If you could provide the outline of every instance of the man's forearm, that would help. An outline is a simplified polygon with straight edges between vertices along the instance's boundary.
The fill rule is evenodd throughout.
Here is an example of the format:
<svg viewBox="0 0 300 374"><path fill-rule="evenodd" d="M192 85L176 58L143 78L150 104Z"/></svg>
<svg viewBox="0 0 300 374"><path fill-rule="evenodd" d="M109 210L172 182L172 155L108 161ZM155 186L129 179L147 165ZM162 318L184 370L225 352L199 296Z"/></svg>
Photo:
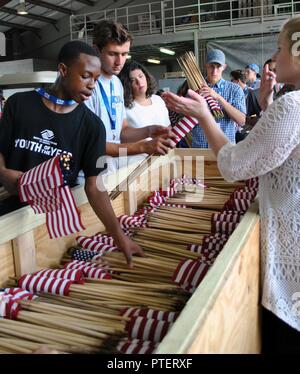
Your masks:
<svg viewBox="0 0 300 374"><path fill-rule="evenodd" d="M114 157L118 157L122 155L120 149L126 149L127 151L127 155L133 155L143 153L145 152L144 147L144 142L140 141L142 142L130 143L120 144L107 142L106 145L106 154L109 156Z"/></svg>
<svg viewBox="0 0 300 374"><path fill-rule="evenodd" d="M97 178L101 178L101 176L95 176L86 178L85 186L85 190L90 204L98 217L102 222L109 233L114 239L114 243L118 249L122 251L126 259L128 266L131 267L133 266L132 259L132 255L135 254L143 256L143 252L141 248L128 237L124 233L120 225L114 212L108 195L106 191L99 191L96 184ZM99 184L104 185L98 179Z"/></svg>
<svg viewBox="0 0 300 374"><path fill-rule="evenodd" d="M148 126L141 128L135 128L127 126L122 128L120 139L121 138L121 143L131 143L139 141L147 138L148 136L149 138L149 128Z"/></svg>
<svg viewBox="0 0 300 374"><path fill-rule="evenodd" d="M246 117L244 113L237 109L229 103L220 95L219 94L218 100L226 112L229 117L240 126L244 125L245 123Z"/></svg>

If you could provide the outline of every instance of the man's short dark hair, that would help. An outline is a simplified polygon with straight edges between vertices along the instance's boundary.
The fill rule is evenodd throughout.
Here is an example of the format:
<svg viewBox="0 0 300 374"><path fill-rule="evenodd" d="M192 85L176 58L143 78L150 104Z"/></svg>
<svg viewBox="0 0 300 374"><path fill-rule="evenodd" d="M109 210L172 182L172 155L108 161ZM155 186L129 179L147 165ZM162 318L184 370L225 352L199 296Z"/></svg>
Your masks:
<svg viewBox="0 0 300 374"><path fill-rule="evenodd" d="M98 51L94 48L86 43L81 41L71 41L64 44L64 45L61 49L58 56L58 63L63 63L68 66L78 59L81 53L84 54L91 56L99 57Z"/></svg>
<svg viewBox="0 0 300 374"><path fill-rule="evenodd" d="M233 79L237 81L241 81L242 83L246 83L247 80L245 75L244 71L243 71L239 69L237 70L232 70L230 74Z"/></svg>
<svg viewBox="0 0 300 374"><path fill-rule="evenodd" d="M133 38L127 28L122 24L118 22L110 20L102 20L95 26L93 35L94 37L94 43L98 48L101 51L107 44L111 43L115 43L121 45L129 41L132 42Z"/></svg>

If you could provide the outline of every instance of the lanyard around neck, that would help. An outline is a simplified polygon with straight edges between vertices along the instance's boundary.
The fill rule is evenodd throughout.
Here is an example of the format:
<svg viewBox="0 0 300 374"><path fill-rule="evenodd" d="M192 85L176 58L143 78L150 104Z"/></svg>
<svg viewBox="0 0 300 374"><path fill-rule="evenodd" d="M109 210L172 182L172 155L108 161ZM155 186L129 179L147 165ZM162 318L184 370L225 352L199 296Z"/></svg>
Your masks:
<svg viewBox="0 0 300 374"><path fill-rule="evenodd" d="M98 81L101 93L103 100L105 106L110 119L111 129L111 130L115 131L116 127L116 112L115 99L113 86L113 82L111 80L110 83L110 98L111 102L109 104L109 101L107 95L101 82L99 81Z"/></svg>
<svg viewBox="0 0 300 374"><path fill-rule="evenodd" d="M66 100L58 98L48 93L42 88L37 88L36 91L38 93L43 97L55 104L64 106L68 106L75 105L76 103L76 101L72 100Z"/></svg>

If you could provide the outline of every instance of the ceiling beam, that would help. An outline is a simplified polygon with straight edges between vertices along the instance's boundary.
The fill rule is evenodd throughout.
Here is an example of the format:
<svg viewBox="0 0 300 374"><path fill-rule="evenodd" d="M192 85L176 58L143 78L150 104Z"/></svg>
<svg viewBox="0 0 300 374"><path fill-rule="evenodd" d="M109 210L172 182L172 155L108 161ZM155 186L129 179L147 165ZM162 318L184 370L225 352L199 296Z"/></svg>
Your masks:
<svg viewBox="0 0 300 374"><path fill-rule="evenodd" d="M38 32L38 29L34 27L32 27L25 25L13 23L1 20L0 21L0 25L7 26L5 27L20 29L34 32L34 33Z"/></svg>
<svg viewBox="0 0 300 374"><path fill-rule="evenodd" d="M48 23L55 25L57 22L56 20L51 18L37 15L32 14L29 14L25 15L20 15L20 17L26 18L43 22ZM11 14L18 16L17 10L12 8L5 7L1 7L0 10L0 12Z"/></svg>
<svg viewBox="0 0 300 374"><path fill-rule="evenodd" d="M96 3L90 0L74 0L77 2L85 4L89 6L94 6L95 4Z"/></svg>
<svg viewBox="0 0 300 374"><path fill-rule="evenodd" d="M44 1L34 0L26 0L26 2L37 6L49 9L51 9L58 12L70 15L72 15L72 11L69 9L52 4L49 3Z"/></svg>

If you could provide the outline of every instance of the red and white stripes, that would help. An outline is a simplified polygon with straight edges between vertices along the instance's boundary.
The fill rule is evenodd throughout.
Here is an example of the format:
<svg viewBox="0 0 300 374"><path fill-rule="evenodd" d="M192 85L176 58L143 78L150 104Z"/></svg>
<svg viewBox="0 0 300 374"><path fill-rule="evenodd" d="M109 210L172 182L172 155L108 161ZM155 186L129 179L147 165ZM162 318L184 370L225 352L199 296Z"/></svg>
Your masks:
<svg viewBox="0 0 300 374"><path fill-rule="evenodd" d="M120 312L121 316L130 317L139 317L137 316L144 317L150 319L155 319L160 321L175 322L179 314L178 312L170 312L151 309L147 308L143 309L131 307L123 308Z"/></svg>
<svg viewBox="0 0 300 374"><path fill-rule="evenodd" d="M27 274L21 277L18 282L18 286L22 288L31 292L41 292L59 295L62 296L68 296L70 287L74 282L67 279L51 278Z"/></svg>
<svg viewBox="0 0 300 374"><path fill-rule="evenodd" d="M207 102L209 107L212 112L212 113L216 118L220 118L224 117L224 116L223 112L219 104L214 98L209 95L208 95L204 97Z"/></svg>
<svg viewBox="0 0 300 374"><path fill-rule="evenodd" d="M179 284L182 288L192 293L197 287L205 276L211 265L204 261L199 260L195 260L187 259L189 260L184 260L179 263L173 275L172 279L175 283Z"/></svg>
<svg viewBox="0 0 300 374"><path fill-rule="evenodd" d="M170 328L172 327L173 323L165 321L138 316L136 317L132 317L130 321L126 325L126 330L130 339L139 339L147 341L148 340L155 342L160 342L167 333Z"/></svg>
<svg viewBox="0 0 300 374"><path fill-rule="evenodd" d="M176 144L186 136L197 124L198 123L197 120L191 117L185 116L173 127L172 127L171 131L175 136L176 134L176 139L172 141Z"/></svg>
<svg viewBox="0 0 300 374"><path fill-rule="evenodd" d="M58 189L62 201L60 209L47 213L46 218L47 227L49 232L50 238L60 237L72 234L85 229L81 221L80 215L77 209L73 195L68 185Z"/></svg>
<svg viewBox="0 0 300 374"><path fill-rule="evenodd" d="M96 263L81 261L74 260L69 263L65 265L65 269L79 269L82 271L84 278L91 279L110 279L112 278L110 274L108 273L108 269Z"/></svg>
<svg viewBox="0 0 300 374"><path fill-rule="evenodd" d="M242 216L241 212L231 211L224 211L222 212L213 214L211 222L211 232L214 233L223 233L228 235L229 236L235 229L239 223Z"/></svg>
<svg viewBox="0 0 300 374"><path fill-rule="evenodd" d="M119 342L119 343L116 348L118 352L125 354L150 354L154 353L155 349L157 348L158 344L151 341L146 341L138 339L124 339Z"/></svg>
<svg viewBox="0 0 300 374"><path fill-rule="evenodd" d="M60 156L56 156L26 172L22 175L18 183L18 189L21 202L26 202L30 204L36 214L46 213L46 222L50 238L54 238L72 234L84 229L71 191L69 186L64 186L64 180L60 165Z"/></svg>
<svg viewBox="0 0 300 374"><path fill-rule="evenodd" d="M3 293L0 293L0 316L9 319L17 319L18 314L21 309L20 301L25 300L32 300L37 297L33 294L21 288L6 288Z"/></svg>
<svg viewBox="0 0 300 374"><path fill-rule="evenodd" d="M64 183L59 163L59 155L31 169L23 174L20 179L18 187L19 189L19 194L21 202L27 202L31 200L36 197L43 197L47 198L49 195L48 191L54 189L55 187L63 185Z"/></svg>
<svg viewBox="0 0 300 374"><path fill-rule="evenodd" d="M76 238L77 243L83 248L87 250L98 252L100 254L106 254L115 251L119 250L116 246L108 245L110 244L105 244L103 243L86 236L80 236Z"/></svg>
<svg viewBox="0 0 300 374"><path fill-rule="evenodd" d="M130 216L126 215L122 215L118 217L118 219L120 223L121 228L124 229L135 227L146 227L147 223L147 219L146 214L137 214Z"/></svg>
<svg viewBox="0 0 300 374"><path fill-rule="evenodd" d="M83 272L79 269L46 269L48 268L35 272L33 275L41 277L55 278L62 279L67 279L73 281L74 283L83 284L84 282L83 278L84 276Z"/></svg>

